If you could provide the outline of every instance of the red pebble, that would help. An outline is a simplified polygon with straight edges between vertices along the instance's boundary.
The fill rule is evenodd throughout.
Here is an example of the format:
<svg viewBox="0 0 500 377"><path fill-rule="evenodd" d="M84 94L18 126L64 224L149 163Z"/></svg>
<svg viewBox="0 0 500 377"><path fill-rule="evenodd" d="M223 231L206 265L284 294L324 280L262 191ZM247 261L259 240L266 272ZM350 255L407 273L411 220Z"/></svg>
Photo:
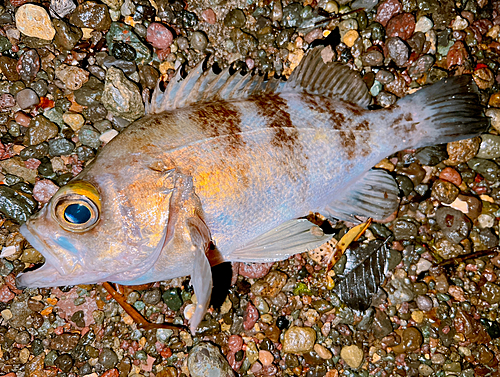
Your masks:
<svg viewBox="0 0 500 377"><path fill-rule="evenodd" d="M0 96L0 109L8 108L13 107L16 103L14 98L11 94L5 93Z"/></svg>
<svg viewBox="0 0 500 377"><path fill-rule="evenodd" d="M410 13L406 13L395 16L388 23L386 28L386 32L389 37L399 37L404 40L409 39L413 34L415 27L415 20L414 16Z"/></svg>
<svg viewBox="0 0 500 377"><path fill-rule="evenodd" d="M21 111L19 111L15 113L14 118L17 123L24 127L29 127L29 126L31 119L28 115Z"/></svg>
<svg viewBox="0 0 500 377"><path fill-rule="evenodd" d="M216 21L217 21L215 12L210 8L208 8L202 12L201 18L206 22L212 25L216 23Z"/></svg>
<svg viewBox="0 0 500 377"><path fill-rule="evenodd" d="M462 182L461 174L454 169L450 167L447 167L441 171L439 177L441 179L452 183L458 187Z"/></svg>
<svg viewBox="0 0 500 377"><path fill-rule="evenodd" d="M235 353L242 349L243 343L243 339L238 335L231 335L228 340L228 346L231 351Z"/></svg>
<svg viewBox="0 0 500 377"><path fill-rule="evenodd" d="M402 7L401 3L397 0L386 0L378 7L376 16L375 20L381 24L385 27L391 18L402 11Z"/></svg>
<svg viewBox="0 0 500 377"><path fill-rule="evenodd" d="M157 49L164 49L169 48L173 41L173 35L169 29L164 25L159 23L153 22L148 26L147 31L146 39L151 45Z"/></svg>
<svg viewBox="0 0 500 377"><path fill-rule="evenodd" d="M249 330L253 328L259 317L259 313L258 311L253 304L249 302L245 311L244 316L243 325L244 329L248 331Z"/></svg>
<svg viewBox="0 0 500 377"><path fill-rule="evenodd" d="M47 203L51 198L57 191L60 188L51 181L52 180L44 179L36 182L33 191L33 197L39 202L43 203Z"/></svg>
<svg viewBox="0 0 500 377"><path fill-rule="evenodd" d="M239 275L249 278L260 278L266 275L270 270L274 262L268 263L240 263L239 270Z"/></svg>
<svg viewBox="0 0 500 377"><path fill-rule="evenodd" d="M12 300L15 296L10 290L7 285L3 284L0 288L0 302L6 303Z"/></svg>
<svg viewBox="0 0 500 377"><path fill-rule="evenodd" d="M102 377L119 377L119 371L115 368L114 368L105 372L100 376Z"/></svg>
<svg viewBox="0 0 500 377"><path fill-rule="evenodd" d="M447 57L447 67L448 69L453 66L457 65L458 66L462 65L468 57L468 53L463 42L461 41L456 41L453 46L452 46L448 52Z"/></svg>
<svg viewBox="0 0 500 377"><path fill-rule="evenodd" d="M171 52L171 49L169 48L165 48L167 49L156 50L156 55L157 53L158 58L160 61L164 61L168 56Z"/></svg>
<svg viewBox="0 0 500 377"><path fill-rule="evenodd" d="M30 169L34 170L38 168L41 163L41 161L37 159L33 158L29 158L28 160L24 161L24 165L29 169Z"/></svg>

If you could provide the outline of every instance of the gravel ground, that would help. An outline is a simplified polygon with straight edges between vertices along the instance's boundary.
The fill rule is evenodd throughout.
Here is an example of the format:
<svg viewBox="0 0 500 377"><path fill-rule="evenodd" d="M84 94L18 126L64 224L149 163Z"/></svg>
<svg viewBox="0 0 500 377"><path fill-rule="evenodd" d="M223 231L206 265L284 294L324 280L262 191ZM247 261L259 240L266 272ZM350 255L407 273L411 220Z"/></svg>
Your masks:
<svg viewBox="0 0 500 377"><path fill-rule="evenodd" d="M500 255L497 251L500 213L500 99L500 2L483 0L462 2L427 0L344 1L308 0L301 2L258 1L106 0L102 2L57 0L28 3L23 0L7 0L0 7L0 207L1 217L0 240L0 377L138 376L205 376L211 367L215 376L241 375L270 376L498 376L500 355L498 318ZM220 289L217 308L209 310L196 335L168 329L141 330L100 284L46 289L16 289L15 275L43 263L43 257L21 237L18 226L93 159L98 150L132 121L144 115L144 105L160 75L167 80L181 64L191 67L210 54L209 63L244 69L257 69L264 74L289 76L310 46L322 41L332 47L332 57L360 71L374 98L374 108L388 106L417 88L450 75L473 74L492 128L482 137L416 150L405 150L383 160L377 166L392 173L401 188L401 204L397 215L371 226L360 241L386 240L387 273L368 310L358 313L340 299L347 288L334 287L321 257L332 245L275 264L234 264L231 287ZM189 277L126 290L126 301L151 322L184 324L193 300ZM332 271L341 275L347 260L343 256ZM333 224L339 240L349 224ZM231 279L231 270L222 265L220 275Z"/></svg>

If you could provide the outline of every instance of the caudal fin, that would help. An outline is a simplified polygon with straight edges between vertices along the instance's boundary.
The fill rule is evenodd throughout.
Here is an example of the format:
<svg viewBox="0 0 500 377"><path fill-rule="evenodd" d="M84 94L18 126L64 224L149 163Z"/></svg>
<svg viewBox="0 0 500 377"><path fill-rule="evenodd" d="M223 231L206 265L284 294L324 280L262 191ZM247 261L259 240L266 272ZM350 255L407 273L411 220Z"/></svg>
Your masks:
<svg viewBox="0 0 500 377"><path fill-rule="evenodd" d="M415 148L442 143L446 143L476 136L485 131L488 125L488 120L485 116L479 100L478 88L470 75L461 75L442 80L403 98L394 107L387 109L392 115L392 128L396 135L400 136L407 148Z"/></svg>

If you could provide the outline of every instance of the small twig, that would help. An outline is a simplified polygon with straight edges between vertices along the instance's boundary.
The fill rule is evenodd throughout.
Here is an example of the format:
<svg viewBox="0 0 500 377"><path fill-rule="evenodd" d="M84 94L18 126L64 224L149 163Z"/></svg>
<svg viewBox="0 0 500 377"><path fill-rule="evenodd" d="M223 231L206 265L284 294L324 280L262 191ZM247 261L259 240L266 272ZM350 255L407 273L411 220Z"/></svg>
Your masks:
<svg viewBox="0 0 500 377"><path fill-rule="evenodd" d="M441 266L457 265L469 259L477 258L495 253L499 253L500 249L498 246L488 249L470 253L462 256L445 260L437 264Z"/></svg>
<svg viewBox="0 0 500 377"><path fill-rule="evenodd" d="M158 324L148 322L135 308L126 301L125 297L116 290L111 283L105 281L102 285L108 292L120 305L131 318L135 321L139 328L142 328L146 330L163 328L164 329L183 330L187 330L186 326L181 325L177 325L168 323Z"/></svg>

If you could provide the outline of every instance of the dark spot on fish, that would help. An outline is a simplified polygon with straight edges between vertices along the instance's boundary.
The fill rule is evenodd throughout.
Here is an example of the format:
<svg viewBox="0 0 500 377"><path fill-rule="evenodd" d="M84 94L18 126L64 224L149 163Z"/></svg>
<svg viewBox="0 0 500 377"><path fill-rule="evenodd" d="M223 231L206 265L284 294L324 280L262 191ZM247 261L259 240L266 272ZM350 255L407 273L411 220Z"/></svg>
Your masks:
<svg viewBox="0 0 500 377"><path fill-rule="evenodd" d="M360 106L347 102L344 103L345 107L349 110L355 115L360 116L362 113L364 109L363 110Z"/></svg>
<svg viewBox="0 0 500 377"><path fill-rule="evenodd" d="M259 114L266 119L267 127L272 129L274 133L271 142L273 146L284 154L284 158L281 162L284 167L287 174L292 180L296 181L301 174L306 171L307 167L304 162L308 157L305 153L300 142L300 135L299 131L292 122L287 102L277 94L270 93L263 95L257 96L251 99L257 108Z"/></svg>
<svg viewBox="0 0 500 377"><path fill-rule="evenodd" d="M241 115L238 108L231 104L225 101L218 101L205 104L197 108L189 115L190 119L200 125L203 131L206 132L208 137L219 138L219 141L228 153L236 154L239 148L246 145L241 135Z"/></svg>
<svg viewBox="0 0 500 377"><path fill-rule="evenodd" d="M340 130L339 135L339 140L342 147L346 154L349 159L353 159L355 157L356 153L356 137L352 130Z"/></svg>
<svg viewBox="0 0 500 377"><path fill-rule="evenodd" d="M268 127L273 128L275 133L273 137L272 144L277 147L285 147L292 150L298 142L299 136L298 131L293 124L291 120L286 101L282 99L279 95L273 94L268 94L255 97L253 101L257 107L260 115L266 118Z"/></svg>
<svg viewBox="0 0 500 377"><path fill-rule="evenodd" d="M352 159L359 155L366 157L373 151L369 144L370 134L370 125L369 121L365 120L355 123L364 110L358 106L344 101L332 101L325 98L319 105L318 98L308 94L304 94L301 99L311 110L326 115L329 122L330 127L335 130L339 131L339 143L345 153L348 159ZM338 107L347 110L345 113L338 111Z"/></svg>
<svg viewBox="0 0 500 377"><path fill-rule="evenodd" d="M397 136L406 140L409 136L409 134L414 133L417 129L418 122L413 122L413 115L410 113L406 113L404 114L400 114L393 122L392 128Z"/></svg>

